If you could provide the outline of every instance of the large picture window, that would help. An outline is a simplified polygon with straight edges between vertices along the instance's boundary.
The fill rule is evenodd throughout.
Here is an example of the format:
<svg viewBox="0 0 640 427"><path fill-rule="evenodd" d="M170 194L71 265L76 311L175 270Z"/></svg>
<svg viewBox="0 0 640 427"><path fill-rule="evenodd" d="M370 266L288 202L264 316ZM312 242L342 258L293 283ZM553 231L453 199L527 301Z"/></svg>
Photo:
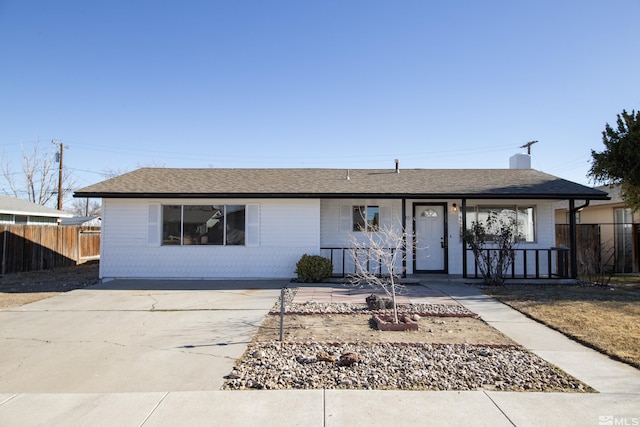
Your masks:
<svg viewBox="0 0 640 427"><path fill-rule="evenodd" d="M533 206L495 205L490 206L484 205L477 206L467 206L467 216L466 220L468 231L474 222L485 223L491 213L497 215L498 219L508 220L514 217L517 225L517 231L521 241L526 242L535 242L535 210Z"/></svg>
<svg viewBox="0 0 640 427"><path fill-rule="evenodd" d="M246 209L244 205L162 205L163 245L245 245L245 213Z"/></svg>
<svg viewBox="0 0 640 427"><path fill-rule="evenodd" d="M353 231L370 232L378 231L380 226L379 217L380 211L379 206L353 206Z"/></svg>

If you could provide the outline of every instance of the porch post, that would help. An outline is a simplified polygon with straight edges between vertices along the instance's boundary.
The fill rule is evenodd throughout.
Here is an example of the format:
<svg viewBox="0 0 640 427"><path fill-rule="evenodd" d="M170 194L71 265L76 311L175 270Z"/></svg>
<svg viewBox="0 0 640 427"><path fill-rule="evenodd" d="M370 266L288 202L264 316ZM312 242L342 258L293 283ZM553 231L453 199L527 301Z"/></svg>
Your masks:
<svg viewBox="0 0 640 427"><path fill-rule="evenodd" d="M575 200L570 198L569 203L569 220L570 258L570 277L573 279L577 279L577 244L576 221L576 217Z"/></svg>
<svg viewBox="0 0 640 427"><path fill-rule="evenodd" d="M406 224L406 199L402 197L401 202L402 203L401 210L402 219L401 221L403 241L402 244L402 249L403 253L402 256L402 277L405 278L407 277L407 236L406 229L407 231Z"/></svg>
<svg viewBox="0 0 640 427"><path fill-rule="evenodd" d="M463 274L463 278L467 278L467 252L466 248L467 244L466 240L467 218L466 211L467 207L466 203L467 201L464 197L461 203L462 225L462 231L461 229L462 237L462 252L463 270L462 268Z"/></svg>

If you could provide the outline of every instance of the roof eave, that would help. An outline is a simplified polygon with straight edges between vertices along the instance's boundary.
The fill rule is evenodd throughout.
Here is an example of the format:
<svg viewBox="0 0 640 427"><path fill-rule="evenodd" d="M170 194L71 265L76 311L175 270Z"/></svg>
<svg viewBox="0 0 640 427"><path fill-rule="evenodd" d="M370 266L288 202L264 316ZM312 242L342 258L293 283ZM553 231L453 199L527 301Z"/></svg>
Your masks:
<svg viewBox="0 0 640 427"><path fill-rule="evenodd" d="M61 218L66 218L74 216L68 213L63 212L55 213L40 212L32 211L14 210L10 209L0 209L0 213L10 215L36 216L42 217Z"/></svg>
<svg viewBox="0 0 640 427"><path fill-rule="evenodd" d="M528 194L518 193L425 193L421 194L413 193L321 193L123 193L101 192L76 192L72 197L81 198L99 198L132 199L136 198L149 199L188 199L233 198L247 198L254 199L258 198L275 199L308 198L331 199L360 198L399 199L507 199L565 200L569 199L580 200L611 200L607 195L569 194L555 194L533 193Z"/></svg>

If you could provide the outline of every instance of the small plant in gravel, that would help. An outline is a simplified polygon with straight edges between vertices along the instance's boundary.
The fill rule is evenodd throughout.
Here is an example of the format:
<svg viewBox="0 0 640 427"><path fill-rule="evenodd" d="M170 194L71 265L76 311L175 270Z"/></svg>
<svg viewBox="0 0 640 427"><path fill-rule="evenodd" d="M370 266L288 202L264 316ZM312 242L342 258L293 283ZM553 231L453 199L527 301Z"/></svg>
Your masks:
<svg viewBox="0 0 640 427"><path fill-rule="evenodd" d="M333 266L330 260L321 256L304 254L296 265L295 274L297 275L298 281L306 283L318 283L330 278L333 272Z"/></svg>

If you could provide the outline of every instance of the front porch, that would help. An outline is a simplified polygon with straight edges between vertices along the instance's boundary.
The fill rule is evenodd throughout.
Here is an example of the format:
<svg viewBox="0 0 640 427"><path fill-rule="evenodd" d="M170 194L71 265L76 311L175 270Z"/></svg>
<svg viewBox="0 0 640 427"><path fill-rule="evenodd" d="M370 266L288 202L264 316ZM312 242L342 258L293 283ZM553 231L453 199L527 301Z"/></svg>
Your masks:
<svg viewBox="0 0 640 427"><path fill-rule="evenodd" d="M510 279L526 279L563 280L575 278L571 275L570 248L552 248L543 249L539 248L516 248L514 261L506 277ZM334 267L333 278L343 278L355 273L354 257L358 256L356 249L345 247L324 247L319 250L321 255L331 260ZM416 274L407 271L407 255L401 257L403 266L397 265L396 270L402 272L402 278L421 276L435 277L435 275L445 277L460 277L464 279L480 279L481 275L471 249L465 249L466 254L462 274L455 275L438 273L434 275L420 273ZM368 265L368 271L375 274L383 274L381 263L372 260ZM391 247L388 251L394 251ZM495 249L486 249L490 251Z"/></svg>

